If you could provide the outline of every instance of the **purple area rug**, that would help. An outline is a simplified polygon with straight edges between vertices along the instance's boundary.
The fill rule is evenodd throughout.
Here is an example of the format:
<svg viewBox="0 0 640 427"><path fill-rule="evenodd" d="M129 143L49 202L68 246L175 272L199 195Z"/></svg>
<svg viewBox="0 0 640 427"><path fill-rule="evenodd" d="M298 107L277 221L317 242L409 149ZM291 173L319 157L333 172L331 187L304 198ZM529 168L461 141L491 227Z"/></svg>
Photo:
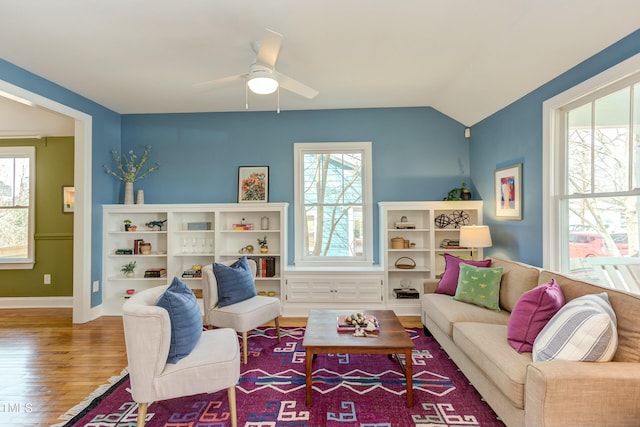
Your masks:
<svg viewBox="0 0 640 427"><path fill-rule="evenodd" d="M425 337L421 329L406 329L415 344L413 358L414 408L407 408L404 376L397 361L382 355L319 355L313 364L313 406L305 406L305 354L302 342L305 328L282 328L282 341L278 343L274 328L263 328L249 332L249 363L241 366L241 377L237 387L238 425L247 427L270 426L304 427L323 426L341 427L474 426L504 426L494 413L433 338ZM149 406L146 426L185 427L221 427L230 425L226 390L219 392L157 402ZM125 376L63 425L67 427L76 426L136 426L137 406L131 399L128 376Z"/></svg>

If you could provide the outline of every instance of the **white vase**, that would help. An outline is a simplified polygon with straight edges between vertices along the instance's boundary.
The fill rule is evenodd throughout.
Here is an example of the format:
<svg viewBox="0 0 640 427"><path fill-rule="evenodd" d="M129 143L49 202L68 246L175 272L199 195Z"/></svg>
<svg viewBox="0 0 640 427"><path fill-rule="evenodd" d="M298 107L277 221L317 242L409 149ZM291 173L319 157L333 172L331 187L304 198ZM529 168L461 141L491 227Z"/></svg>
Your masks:
<svg viewBox="0 0 640 427"><path fill-rule="evenodd" d="M133 182L127 182L125 183L125 187L124 204L126 205L130 205L134 203L134 195Z"/></svg>
<svg viewBox="0 0 640 427"><path fill-rule="evenodd" d="M138 191L137 189L137 194L136 203L140 205L144 204L144 190L140 189Z"/></svg>

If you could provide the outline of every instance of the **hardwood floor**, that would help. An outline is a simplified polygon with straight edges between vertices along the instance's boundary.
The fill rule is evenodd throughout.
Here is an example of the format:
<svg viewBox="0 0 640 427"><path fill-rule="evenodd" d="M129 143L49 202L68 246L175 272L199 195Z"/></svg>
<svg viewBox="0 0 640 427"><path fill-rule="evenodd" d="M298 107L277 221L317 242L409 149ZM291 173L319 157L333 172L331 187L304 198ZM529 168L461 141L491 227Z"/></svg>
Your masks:
<svg viewBox="0 0 640 427"><path fill-rule="evenodd" d="M107 383L108 378L119 375L127 364L121 316L105 316L84 324L72 324L71 319L71 309L0 309L0 426L47 426L60 422L58 417L83 400L100 385ZM283 317L280 322L281 326L304 326L307 319ZM404 327L423 327L419 317L400 317Z"/></svg>

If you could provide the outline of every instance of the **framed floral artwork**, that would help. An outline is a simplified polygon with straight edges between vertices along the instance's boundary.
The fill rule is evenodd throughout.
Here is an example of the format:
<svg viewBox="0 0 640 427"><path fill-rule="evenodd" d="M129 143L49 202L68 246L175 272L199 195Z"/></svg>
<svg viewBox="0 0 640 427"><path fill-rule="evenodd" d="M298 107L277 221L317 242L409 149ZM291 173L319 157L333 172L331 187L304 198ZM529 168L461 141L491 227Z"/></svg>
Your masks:
<svg viewBox="0 0 640 427"><path fill-rule="evenodd" d="M495 210L496 214L496 218L511 220L522 220L522 186L521 182L522 168L522 164L515 165L495 170L495 201L496 205Z"/></svg>
<svg viewBox="0 0 640 427"><path fill-rule="evenodd" d="M269 166L241 166L238 170L238 203L261 203L268 202Z"/></svg>

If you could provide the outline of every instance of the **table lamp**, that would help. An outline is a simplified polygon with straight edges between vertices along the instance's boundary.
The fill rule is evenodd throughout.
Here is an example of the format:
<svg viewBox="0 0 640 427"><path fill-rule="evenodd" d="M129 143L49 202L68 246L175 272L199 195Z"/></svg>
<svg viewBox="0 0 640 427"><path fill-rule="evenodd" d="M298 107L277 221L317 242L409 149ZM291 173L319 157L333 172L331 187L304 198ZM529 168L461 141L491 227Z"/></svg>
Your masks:
<svg viewBox="0 0 640 427"><path fill-rule="evenodd" d="M463 226L460 228L459 241L460 246L464 247L471 248L471 258L474 259L474 252L477 248L492 247L492 242L489 227L485 225L473 225L471 226Z"/></svg>

